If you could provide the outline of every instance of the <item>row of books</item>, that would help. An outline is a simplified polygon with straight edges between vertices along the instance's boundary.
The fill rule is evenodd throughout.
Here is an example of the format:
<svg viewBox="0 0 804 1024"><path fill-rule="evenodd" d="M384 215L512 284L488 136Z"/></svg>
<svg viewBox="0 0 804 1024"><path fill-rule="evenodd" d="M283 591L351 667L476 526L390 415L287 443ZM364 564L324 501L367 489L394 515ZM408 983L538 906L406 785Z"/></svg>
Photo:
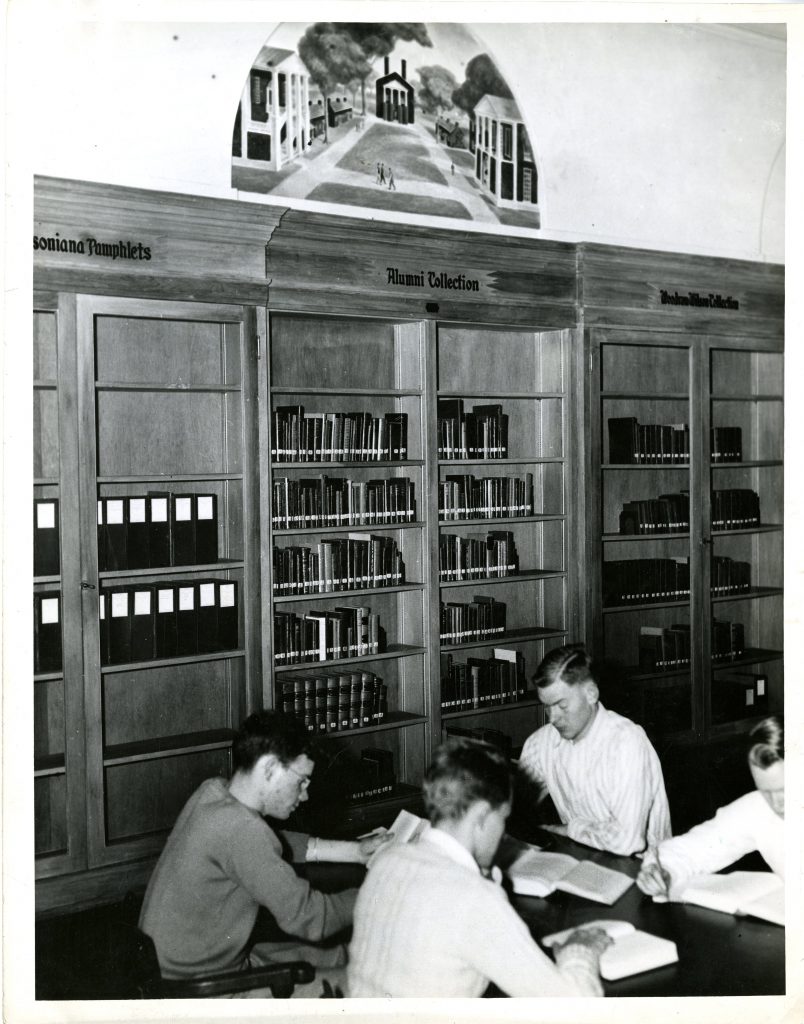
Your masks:
<svg viewBox="0 0 804 1024"><path fill-rule="evenodd" d="M689 463L690 453L689 428L687 424L640 424L636 417L613 417L608 419L609 462L613 464L663 464L680 465Z"/></svg>
<svg viewBox="0 0 804 1024"><path fill-rule="evenodd" d="M378 417L369 412L325 412L305 413L303 405L276 406L272 418L271 458L277 462L403 461L407 459L408 435L407 412L390 412Z"/></svg>
<svg viewBox="0 0 804 1024"><path fill-rule="evenodd" d="M380 624L378 613L372 613L368 607L338 607L325 611L313 610L301 615L280 611L274 611L274 656L277 667L311 661L324 661L360 657L383 652L387 646L384 631Z"/></svg>
<svg viewBox="0 0 804 1024"><path fill-rule="evenodd" d="M60 591L42 591L34 593L34 674L61 673L63 664L62 627L62 608Z"/></svg>
<svg viewBox="0 0 804 1024"><path fill-rule="evenodd" d="M440 640L443 645L452 645L499 636L505 633L506 625L506 607L505 603L483 595L473 595L471 602L464 603L452 602L440 602Z"/></svg>
<svg viewBox="0 0 804 1024"><path fill-rule="evenodd" d="M365 748L360 751L360 757L349 772L346 797L348 802L355 803L377 799L393 795L396 789L396 776L393 752L380 748Z"/></svg>
<svg viewBox="0 0 804 1024"><path fill-rule="evenodd" d="M469 708L479 709L495 705L511 704L523 698L526 693L525 666L523 653L503 648L494 648L492 656L486 659L467 658L466 662L456 662L451 654L441 654L441 711L455 711Z"/></svg>
<svg viewBox="0 0 804 1024"><path fill-rule="evenodd" d="M470 412L465 412L462 398L438 399L437 413L438 458L446 460L461 459L503 459L508 457L508 417L500 404L475 405Z"/></svg>
<svg viewBox="0 0 804 1024"><path fill-rule="evenodd" d="M524 478L500 477L476 478L470 474L448 475L439 484L439 517L444 520L454 520L488 518L506 518L532 515L534 507L533 500L533 476L529 472Z"/></svg>
<svg viewBox="0 0 804 1024"><path fill-rule="evenodd" d="M636 417L613 417L608 419L609 447L609 462L615 464L688 464L690 459L689 428L687 424L641 424ZM710 428L710 458L713 463L742 462L742 429L736 426Z"/></svg>
<svg viewBox="0 0 804 1024"><path fill-rule="evenodd" d="M398 586L405 582L405 568L401 553L393 537L361 533L342 538L320 540L315 548L303 546L273 547L273 586L275 595L318 593Z"/></svg>
<svg viewBox="0 0 804 1024"><path fill-rule="evenodd" d="M719 556L713 555L711 561L711 571L710 588L712 593L720 596L745 592L751 589L752 568L750 563L736 560L726 556Z"/></svg>
<svg viewBox="0 0 804 1024"><path fill-rule="evenodd" d="M416 520L415 486L411 479L395 477L363 481L321 475L316 478L302 479L274 478L272 485L272 525L275 530L353 525L376 525L408 523Z"/></svg>
<svg viewBox="0 0 804 1024"><path fill-rule="evenodd" d="M684 601L690 598L690 571L688 558L645 558L635 559L604 561L602 579L604 608L623 604L659 601Z"/></svg>
<svg viewBox="0 0 804 1024"><path fill-rule="evenodd" d="M680 623L665 627L645 625L640 627L639 644L639 669L644 672L672 671L691 666L691 628L689 624ZM711 643L713 661L725 661L742 656L746 650L743 624L714 619L712 623Z"/></svg>
<svg viewBox="0 0 804 1024"><path fill-rule="evenodd" d="M689 491L661 494L657 498L625 501L619 515L619 533L623 535L653 535L661 533L688 532L690 528L690 517L689 513L690 503Z"/></svg>
<svg viewBox="0 0 804 1024"><path fill-rule="evenodd" d="M749 528L760 525L761 521L759 496L754 490L743 488L731 488L712 491L711 498L712 510L711 514L712 526L713 530L733 530Z"/></svg>
<svg viewBox="0 0 804 1024"><path fill-rule="evenodd" d="M98 500L97 525L99 570L119 570L215 563L218 559L218 520L217 495L208 493L178 494L167 492L152 492L146 495L103 498Z"/></svg>
<svg viewBox="0 0 804 1024"><path fill-rule="evenodd" d="M513 533L509 531L491 531L484 538L464 537L455 534L441 533L439 539L439 578L441 582L446 582L493 577L506 577L519 573L519 559Z"/></svg>
<svg viewBox="0 0 804 1024"><path fill-rule="evenodd" d="M231 580L196 580L186 582L106 588L99 593L100 617L100 656L102 664L116 664L212 653L238 649L239 607L238 582Z"/></svg>
<svg viewBox="0 0 804 1024"><path fill-rule="evenodd" d="M767 714L769 709L768 678L765 673L734 673L730 676L719 674L712 677L711 700L713 719L717 722L739 719L747 716Z"/></svg>
<svg viewBox="0 0 804 1024"><path fill-rule="evenodd" d="M375 673L368 671L347 671L343 672L320 672L296 676L283 676L281 683L280 707L283 712L303 721L309 732L322 733L369 727L381 724L387 712L387 685Z"/></svg>

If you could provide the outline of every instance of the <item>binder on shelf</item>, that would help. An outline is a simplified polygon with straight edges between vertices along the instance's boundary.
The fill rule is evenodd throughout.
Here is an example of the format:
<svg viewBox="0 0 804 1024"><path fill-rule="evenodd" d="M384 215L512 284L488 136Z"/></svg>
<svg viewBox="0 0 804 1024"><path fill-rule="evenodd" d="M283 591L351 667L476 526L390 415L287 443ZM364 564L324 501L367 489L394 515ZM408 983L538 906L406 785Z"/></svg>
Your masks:
<svg viewBox="0 0 804 1024"><path fill-rule="evenodd" d="M216 580L203 580L197 582L197 596L198 600L197 615L197 632L198 640L197 649L198 653L212 653L220 649L218 641L218 613Z"/></svg>
<svg viewBox="0 0 804 1024"><path fill-rule="evenodd" d="M238 583L233 580L216 581L217 629L217 636L218 650L234 650L238 648L239 618Z"/></svg>
<svg viewBox="0 0 804 1024"><path fill-rule="evenodd" d="M109 664L116 664L131 662L131 614L132 596L128 588L116 588L107 591L109 599L109 619L108 626L109 648Z"/></svg>
<svg viewBox="0 0 804 1024"><path fill-rule="evenodd" d="M184 565L191 565L196 563L196 542L194 496L189 495L171 494L171 564L175 566Z"/></svg>
<svg viewBox="0 0 804 1024"><path fill-rule="evenodd" d="M144 496L127 497L127 515L126 519L127 529L126 543L127 547L127 567L131 569L149 568L150 564L150 529L147 517L147 500Z"/></svg>
<svg viewBox="0 0 804 1024"><path fill-rule="evenodd" d="M162 583L155 586L155 658L164 659L176 657L178 650L177 587L172 584Z"/></svg>
<svg viewBox="0 0 804 1024"><path fill-rule="evenodd" d="M60 575L59 509L59 499L34 499L34 577Z"/></svg>
<svg viewBox="0 0 804 1024"><path fill-rule="evenodd" d="M167 492L157 492L153 491L148 493L146 501L147 507L147 518L149 533L149 567L163 567L171 565L171 494Z"/></svg>
<svg viewBox="0 0 804 1024"><path fill-rule="evenodd" d="M195 583L181 583L176 586L177 596L177 656L193 655L197 653L198 646L197 625L197 591Z"/></svg>
<svg viewBox="0 0 804 1024"><path fill-rule="evenodd" d="M107 611L108 605L108 594L104 591L99 592L99 648L100 664L103 666L109 664L109 616Z"/></svg>
<svg viewBox="0 0 804 1024"><path fill-rule="evenodd" d="M218 528L217 495L213 494L195 494L195 556L194 561L199 564L215 563L218 559Z"/></svg>
<svg viewBox="0 0 804 1024"><path fill-rule="evenodd" d="M109 571L128 569L126 506L126 498L103 498L104 506L105 560L105 569Z"/></svg>
<svg viewBox="0 0 804 1024"><path fill-rule="evenodd" d="M132 586L130 590L131 596L131 640L130 649L132 661L146 661L153 660L155 649L155 621L154 588L150 586Z"/></svg>
<svg viewBox="0 0 804 1024"><path fill-rule="evenodd" d="M106 570L108 561L105 500L103 499L98 499L97 504L97 553L98 571L102 572Z"/></svg>
<svg viewBox="0 0 804 1024"><path fill-rule="evenodd" d="M34 673L39 674L59 672L62 668L61 594L57 591L48 591L34 594Z"/></svg>

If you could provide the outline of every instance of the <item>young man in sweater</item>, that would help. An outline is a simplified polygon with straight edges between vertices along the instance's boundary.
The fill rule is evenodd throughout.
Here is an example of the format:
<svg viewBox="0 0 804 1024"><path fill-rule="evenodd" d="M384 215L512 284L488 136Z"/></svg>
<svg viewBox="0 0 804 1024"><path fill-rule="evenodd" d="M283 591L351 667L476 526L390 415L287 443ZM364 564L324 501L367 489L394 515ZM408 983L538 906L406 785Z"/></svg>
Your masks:
<svg viewBox="0 0 804 1024"><path fill-rule="evenodd" d="M297 721L277 713L259 712L247 718L233 741L233 776L229 781L219 778L207 779L192 795L179 816L149 882L140 917L140 928L153 939L164 978L197 977L249 965L302 959L324 968L338 967L345 962L345 947L321 948L304 944L328 938L350 924L357 890L326 895L313 889L283 857L282 842L263 816L285 821L306 796L315 764L309 755L309 735ZM317 860L366 862L386 837L377 837L357 843L315 839L299 833L282 832L296 862ZM297 937L301 942L248 944L260 905L267 908L285 933ZM295 995L310 995L297 989Z"/></svg>
<svg viewBox="0 0 804 1024"><path fill-rule="evenodd" d="M491 866L510 811L511 780L506 759L492 746L458 738L441 746L425 777L424 798L432 827L415 842L391 844L375 856L357 899L348 971L348 996L352 997L480 997L491 981L508 996L602 995L598 969L599 955L610 941L603 931L576 931L555 954L555 964L538 947L501 887L499 870Z"/></svg>

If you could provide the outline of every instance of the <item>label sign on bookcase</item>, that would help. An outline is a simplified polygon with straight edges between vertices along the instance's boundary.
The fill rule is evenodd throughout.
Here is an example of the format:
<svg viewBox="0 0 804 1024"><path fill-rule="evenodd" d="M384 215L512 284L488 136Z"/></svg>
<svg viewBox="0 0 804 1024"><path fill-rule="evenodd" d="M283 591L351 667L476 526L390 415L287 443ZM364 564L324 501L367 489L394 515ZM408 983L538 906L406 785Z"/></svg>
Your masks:
<svg viewBox="0 0 804 1024"><path fill-rule="evenodd" d="M472 292L479 292L482 286L487 287L488 281L478 277L469 277L465 274L452 268L447 269L419 268L404 268L387 265L384 271L384 284L405 288L416 288L430 290L452 290Z"/></svg>

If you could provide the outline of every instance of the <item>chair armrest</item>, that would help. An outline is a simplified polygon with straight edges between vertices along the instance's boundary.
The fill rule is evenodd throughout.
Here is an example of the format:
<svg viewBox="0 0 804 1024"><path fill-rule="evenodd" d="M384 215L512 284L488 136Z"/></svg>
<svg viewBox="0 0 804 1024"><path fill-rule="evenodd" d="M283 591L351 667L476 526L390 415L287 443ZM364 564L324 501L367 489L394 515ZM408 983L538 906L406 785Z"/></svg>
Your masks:
<svg viewBox="0 0 804 1024"><path fill-rule="evenodd" d="M159 996L163 998L207 998L249 991L259 988L270 988L275 998L287 998L292 995L295 985L314 981L315 971L312 965L303 961L294 961L216 974L196 979L162 980L159 986Z"/></svg>

